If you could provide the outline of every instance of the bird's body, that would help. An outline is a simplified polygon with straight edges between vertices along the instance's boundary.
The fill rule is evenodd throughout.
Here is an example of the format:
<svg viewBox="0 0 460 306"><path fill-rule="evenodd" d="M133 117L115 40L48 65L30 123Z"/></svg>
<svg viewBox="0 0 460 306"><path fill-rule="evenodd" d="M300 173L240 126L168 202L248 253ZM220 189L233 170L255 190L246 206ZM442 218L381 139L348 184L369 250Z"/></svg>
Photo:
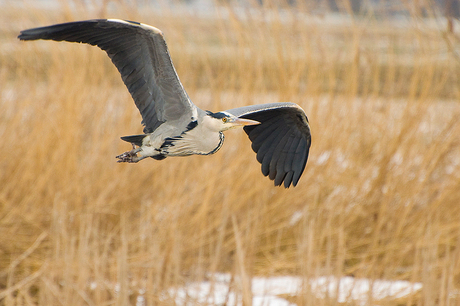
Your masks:
<svg viewBox="0 0 460 306"><path fill-rule="evenodd" d="M184 89L177 75L162 33L158 28L139 23L115 19L98 19L60 24L22 31L18 38L22 40L33 40L40 39L86 43L97 46L106 52L119 71L143 118L144 134L121 137L133 145L133 149L117 156L119 162L137 162L147 157L162 160L169 156L208 155L217 152L222 146L224 139L223 131L242 125L253 143L252 148L257 154L257 159L262 165L262 173L275 181L275 185L281 185L284 181L284 186L296 185L305 167L311 141L310 130L307 117L302 109L294 103L272 103L242 107L216 113L201 110L193 104Z"/></svg>
<svg viewBox="0 0 460 306"><path fill-rule="evenodd" d="M196 120L191 119L187 126L178 126L169 122L164 123L151 133L146 134L122 137L122 139L135 145L141 149L135 149L138 156L134 156L128 152L121 155L117 156L121 162L137 162L146 157L152 157L156 159L163 159L170 156L208 155L212 154L218 151L222 145L224 140L224 136L221 130L221 126L220 122L207 115L203 115L200 111L200 115ZM201 124L197 124L200 120Z"/></svg>

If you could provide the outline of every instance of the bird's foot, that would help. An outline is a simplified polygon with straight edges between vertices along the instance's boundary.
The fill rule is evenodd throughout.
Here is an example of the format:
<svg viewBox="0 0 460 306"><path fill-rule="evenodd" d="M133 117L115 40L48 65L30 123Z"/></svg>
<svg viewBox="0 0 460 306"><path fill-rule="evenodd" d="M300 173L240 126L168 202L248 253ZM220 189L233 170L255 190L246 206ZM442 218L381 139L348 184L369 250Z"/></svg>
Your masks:
<svg viewBox="0 0 460 306"><path fill-rule="evenodd" d="M140 159L141 161L142 157L138 157L137 154L137 153L141 151L141 148L135 148L134 144L133 146L133 150L125 152L115 157L119 160L116 161L119 163L125 162L132 163L137 163Z"/></svg>

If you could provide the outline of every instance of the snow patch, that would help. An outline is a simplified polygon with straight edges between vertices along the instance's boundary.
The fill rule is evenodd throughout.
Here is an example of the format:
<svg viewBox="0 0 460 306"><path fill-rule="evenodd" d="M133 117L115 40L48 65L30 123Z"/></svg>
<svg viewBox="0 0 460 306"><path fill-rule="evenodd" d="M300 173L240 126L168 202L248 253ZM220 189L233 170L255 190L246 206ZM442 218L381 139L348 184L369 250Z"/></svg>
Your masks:
<svg viewBox="0 0 460 306"><path fill-rule="evenodd" d="M367 305L370 297L375 301L383 299L397 299L411 294L421 289L423 284L404 281L372 280L363 278L345 277L337 278L333 276L321 276L321 277L305 280L312 293L318 298L334 298L340 303L353 301L360 305ZM231 276L227 274L215 274L213 284L209 281L195 282L183 287L169 289L168 295L174 297L177 305L217 305L221 304L230 305L242 305L242 296L231 289L236 285L231 283ZM289 306L296 305L279 296L284 295L296 296L301 293L302 286L304 282L301 277L291 276L279 276L277 277L253 277L252 282L252 301L254 306ZM239 281L236 277L233 282L238 283Z"/></svg>

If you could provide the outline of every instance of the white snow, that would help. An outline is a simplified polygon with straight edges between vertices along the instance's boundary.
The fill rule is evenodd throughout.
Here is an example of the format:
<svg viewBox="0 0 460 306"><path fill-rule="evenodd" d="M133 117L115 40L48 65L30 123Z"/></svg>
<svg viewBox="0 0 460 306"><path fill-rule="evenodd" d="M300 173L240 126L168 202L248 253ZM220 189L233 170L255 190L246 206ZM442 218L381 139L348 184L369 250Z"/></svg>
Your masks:
<svg viewBox="0 0 460 306"><path fill-rule="evenodd" d="M353 301L360 305L368 305L368 300L371 296L374 302L383 299L394 299L403 297L414 293L422 288L422 284L405 281L372 280L363 278L324 276L305 280L311 291L318 298L335 298L340 303ZM242 295L236 293L233 288L240 282L236 277L232 283L230 274L214 274L214 282L206 281L192 283L184 287L169 289L168 295L174 297L177 305L193 305L197 304L204 305L242 305ZM254 306L287 306L296 305L279 296L281 295L290 295L294 296L300 294L303 283L302 277L292 276L279 276L277 277L253 277L252 282L252 301Z"/></svg>
<svg viewBox="0 0 460 306"><path fill-rule="evenodd" d="M343 277L338 280L334 277L330 276L331 277L318 277L310 282L311 288L318 298L323 298L327 296L335 297L340 304L351 300L357 301L361 305L367 305L371 289L372 287L372 300L380 300L386 298L401 298L422 289L422 283L411 283L407 281L370 280L368 279L358 279L351 277ZM338 296L336 296L335 292L338 292Z"/></svg>

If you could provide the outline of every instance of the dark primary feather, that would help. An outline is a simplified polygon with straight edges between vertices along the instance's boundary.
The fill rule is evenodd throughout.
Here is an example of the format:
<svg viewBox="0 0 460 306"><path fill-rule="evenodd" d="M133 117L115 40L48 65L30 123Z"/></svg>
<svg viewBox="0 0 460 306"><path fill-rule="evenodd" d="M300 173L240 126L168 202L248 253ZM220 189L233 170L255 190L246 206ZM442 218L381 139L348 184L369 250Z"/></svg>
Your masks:
<svg viewBox="0 0 460 306"><path fill-rule="evenodd" d="M238 108L226 111L242 118L254 120L261 122L261 124L257 125L244 126L244 130L252 142L252 148L257 154L257 160L261 163L262 173L272 179L277 187L282 184L287 188L291 185L296 186L307 162L311 140L310 130L307 117L301 108L293 103L272 103Z"/></svg>
<svg viewBox="0 0 460 306"><path fill-rule="evenodd" d="M184 115L191 118L193 105L190 101L180 82L170 58L166 43L160 30L135 22L99 19L60 24L22 31L18 37L22 40L35 40L39 39L85 43L97 46L106 52L119 71L142 116L145 127L144 133L151 133L163 122L167 120L178 120Z"/></svg>

